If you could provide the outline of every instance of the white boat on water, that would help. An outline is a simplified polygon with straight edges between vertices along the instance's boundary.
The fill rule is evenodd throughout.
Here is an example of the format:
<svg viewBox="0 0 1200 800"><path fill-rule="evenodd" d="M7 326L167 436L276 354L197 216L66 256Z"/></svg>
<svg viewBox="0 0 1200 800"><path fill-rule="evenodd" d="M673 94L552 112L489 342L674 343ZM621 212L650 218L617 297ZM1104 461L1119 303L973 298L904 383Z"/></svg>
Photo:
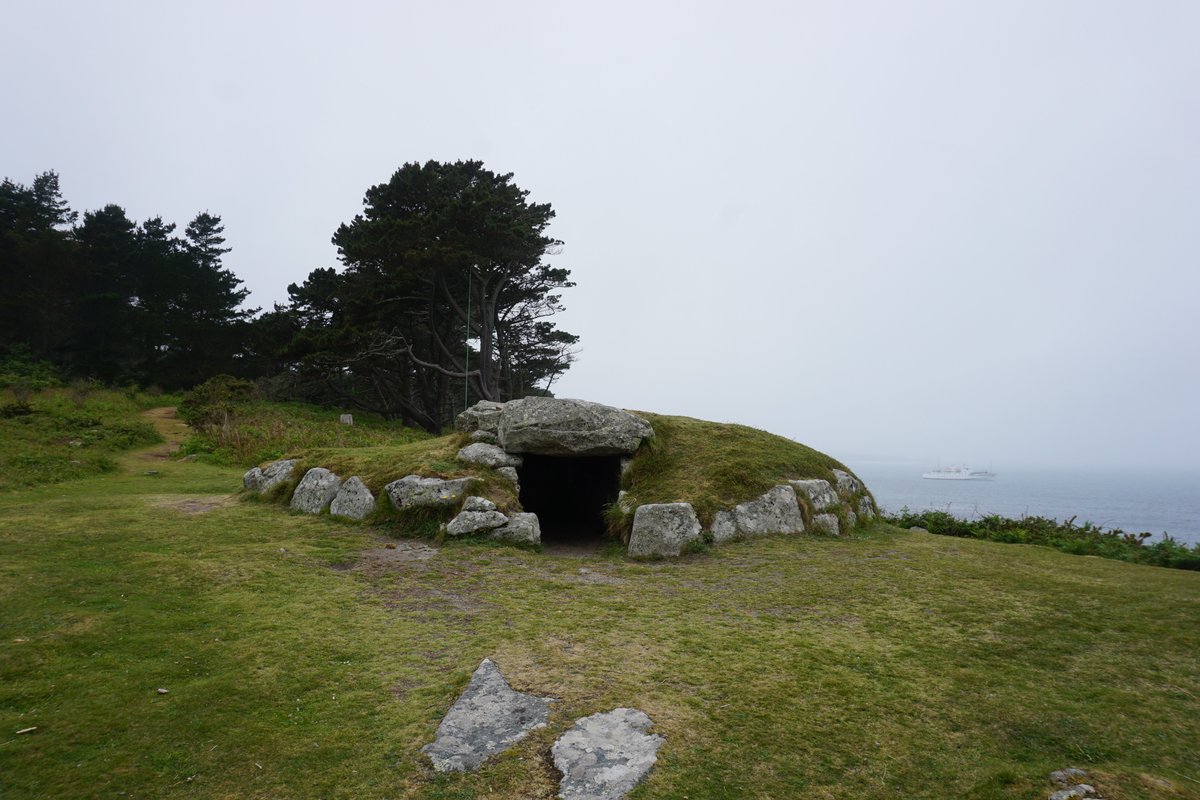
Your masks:
<svg viewBox="0 0 1200 800"><path fill-rule="evenodd" d="M975 469L967 465L953 465L947 467L923 473L921 478L939 480L994 480L997 476L992 471Z"/></svg>

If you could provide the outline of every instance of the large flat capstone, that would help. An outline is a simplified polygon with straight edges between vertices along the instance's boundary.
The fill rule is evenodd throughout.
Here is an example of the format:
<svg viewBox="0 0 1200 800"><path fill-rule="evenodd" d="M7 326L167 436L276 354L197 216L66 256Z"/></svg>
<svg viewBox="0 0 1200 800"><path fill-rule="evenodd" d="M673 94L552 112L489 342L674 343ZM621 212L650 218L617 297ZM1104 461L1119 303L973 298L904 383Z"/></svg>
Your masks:
<svg viewBox="0 0 1200 800"><path fill-rule="evenodd" d="M505 403L499 419L499 441L505 452L572 457L633 454L644 440L653 436L653 430L648 422L623 410L582 400L530 397Z"/></svg>
<svg viewBox="0 0 1200 800"><path fill-rule="evenodd" d="M435 741L422 748L438 771L471 771L476 769L489 757L506 749L522 739L531 731L545 726L548 715L548 699L513 691L492 659L484 659L473 674L469 684L450 709L438 727Z"/></svg>
<svg viewBox="0 0 1200 800"><path fill-rule="evenodd" d="M657 751L665 740L662 736L646 733L654 723L643 711L629 708L617 708L610 712L594 714L580 719L556 741L551 750L555 766L562 774L559 797L565 800L617 800L633 789L656 763Z"/></svg>
<svg viewBox="0 0 1200 800"><path fill-rule="evenodd" d="M500 414L505 406L504 403L482 400L460 413L456 418L455 423L458 430L467 433L478 431L495 434L498 427Z"/></svg>

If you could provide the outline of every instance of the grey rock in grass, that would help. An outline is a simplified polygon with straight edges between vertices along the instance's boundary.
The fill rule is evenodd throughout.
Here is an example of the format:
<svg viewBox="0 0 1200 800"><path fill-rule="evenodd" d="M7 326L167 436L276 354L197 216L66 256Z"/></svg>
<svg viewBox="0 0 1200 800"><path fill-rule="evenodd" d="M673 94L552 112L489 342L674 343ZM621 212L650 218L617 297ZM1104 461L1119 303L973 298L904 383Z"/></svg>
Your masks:
<svg viewBox="0 0 1200 800"><path fill-rule="evenodd" d="M506 404L497 402L481 400L471 407L460 413L456 418L455 423L458 430L466 433L470 433L481 430L495 434L498 430L500 415Z"/></svg>
<svg viewBox="0 0 1200 800"><path fill-rule="evenodd" d="M815 513L825 511L836 506L839 501L837 493L828 481L821 479L789 480L799 496L806 498L810 509Z"/></svg>
<svg viewBox="0 0 1200 800"><path fill-rule="evenodd" d="M619 490L617 495L616 504L619 510L626 514L633 510L628 500L628 491L624 490Z"/></svg>
<svg viewBox="0 0 1200 800"><path fill-rule="evenodd" d="M292 478L297 462L294 458L270 463L264 468L255 467L244 474L243 487L249 491L262 493Z"/></svg>
<svg viewBox="0 0 1200 800"><path fill-rule="evenodd" d="M858 478L845 471L837 469L833 469L838 492L844 494L860 493L865 491L865 486Z"/></svg>
<svg viewBox="0 0 1200 800"><path fill-rule="evenodd" d="M426 478L415 475L410 475L386 485L384 490L395 508L400 509L415 507L445 507L458 505L462 500L468 488L476 479L471 477L455 479Z"/></svg>
<svg viewBox="0 0 1200 800"><path fill-rule="evenodd" d="M619 464L620 470L620 474L623 475L630 469L633 463L633 457L626 457L621 459Z"/></svg>
<svg viewBox="0 0 1200 800"><path fill-rule="evenodd" d="M243 479L243 485L245 490L251 492L260 492L263 479L264 478L262 470L258 467L255 467L245 473Z"/></svg>
<svg viewBox="0 0 1200 800"><path fill-rule="evenodd" d="M711 541L715 544L720 544L737 538L738 533L736 521L733 512L721 510L715 513L709 533Z"/></svg>
<svg viewBox="0 0 1200 800"><path fill-rule="evenodd" d="M494 511L497 509L496 504L485 498L477 496L468 496L461 507L461 511L479 512Z"/></svg>
<svg viewBox="0 0 1200 800"><path fill-rule="evenodd" d="M857 516L864 521L871 521L877 514L874 504L870 497L865 496L861 498L857 508Z"/></svg>
<svg viewBox="0 0 1200 800"><path fill-rule="evenodd" d="M509 518L499 511L491 510L489 511L462 511L447 524L445 531L448 536L456 537L470 535L490 531L505 525L509 522Z"/></svg>
<svg viewBox="0 0 1200 800"><path fill-rule="evenodd" d="M581 400L528 397L508 402L500 415L499 436L501 445L508 453L525 453L555 456L593 456L633 454L644 440L653 436L653 430L648 422L625 411L608 406Z"/></svg>
<svg viewBox="0 0 1200 800"><path fill-rule="evenodd" d="M1088 784L1078 784L1054 792L1049 796L1049 800L1076 800L1082 798L1098 798L1098 794L1093 786Z"/></svg>
<svg viewBox="0 0 1200 800"><path fill-rule="evenodd" d="M459 450L457 454L458 460L468 463L486 466L494 468L505 467L520 467L524 460L519 456L510 455L496 445L476 442Z"/></svg>
<svg viewBox="0 0 1200 800"><path fill-rule="evenodd" d="M297 486L290 503L291 509L311 514L319 514L337 496L342 484L341 479L328 469L317 467L307 471Z"/></svg>
<svg viewBox="0 0 1200 800"><path fill-rule="evenodd" d="M804 531L804 522L793 487L789 485L775 486L756 500L737 505L732 512L739 536L745 537L772 534L781 534L799 533Z"/></svg>
<svg viewBox="0 0 1200 800"><path fill-rule="evenodd" d="M639 506L634 513L634 521L628 547L628 554L635 557L678 556L688 544L701 538L701 526L691 505L687 503L671 503L667 504L648 504Z"/></svg>
<svg viewBox="0 0 1200 800"><path fill-rule="evenodd" d="M1064 769L1051 772L1049 776L1051 783L1060 786L1069 786L1079 784L1086 780L1090 777L1088 773L1081 769L1073 767L1069 767Z"/></svg>
<svg viewBox="0 0 1200 800"><path fill-rule="evenodd" d="M470 438L474 442L497 445L499 441L498 435L492 431L479 429L472 432Z"/></svg>
<svg viewBox="0 0 1200 800"><path fill-rule="evenodd" d="M499 467L496 471L511 482L519 493L520 488L519 475L517 471L514 467Z"/></svg>
<svg viewBox="0 0 1200 800"><path fill-rule="evenodd" d="M344 482L332 502L330 508L331 515L360 520L374 512L376 505L376 500L364 482L357 476L352 476Z"/></svg>
<svg viewBox="0 0 1200 800"><path fill-rule="evenodd" d="M854 529L858 526L858 522L857 515L852 511L846 511L846 533Z"/></svg>
<svg viewBox="0 0 1200 800"><path fill-rule="evenodd" d="M492 659L484 659L473 674L469 684L449 710L438 727L435 741L422 748L438 771L474 771L489 757L507 749L534 730L545 726L548 715L548 699L513 691Z"/></svg>
<svg viewBox="0 0 1200 800"><path fill-rule="evenodd" d="M540 544L540 523L536 514L527 512L512 514L508 523L493 530L488 534L488 538L504 541L528 544Z"/></svg>
<svg viewBox="0 0 1200 800"><path fill-rule="evenodd" d="M580 719L553 744L551 751L555 766L562 775L559 797L565 800L616 800L623 797L641 782L656 762L658 750L666 739L659 735L646 733L654 723L643 711L629 708L618 708L609 712L594 714Z"/></svg>
<svg viewBox="0 0 1200 800"><path fill-rule="evenodd" d="M837 516L833 514L820 514L813 517L813 531L817 533L822 533L834 536L839 536L839 521Z"/></svg>

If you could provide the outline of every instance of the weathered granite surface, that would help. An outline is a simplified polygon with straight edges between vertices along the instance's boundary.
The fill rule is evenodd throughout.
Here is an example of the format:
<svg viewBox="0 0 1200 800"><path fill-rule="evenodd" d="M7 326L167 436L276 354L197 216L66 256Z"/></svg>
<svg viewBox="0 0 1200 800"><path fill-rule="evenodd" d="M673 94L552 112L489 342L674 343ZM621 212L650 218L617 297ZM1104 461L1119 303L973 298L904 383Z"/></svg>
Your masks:
<svg viewBox="0 0 1200 800"><path fill-rule="evenodd" d="M540 521L535 513L513 513L509 519L508 523L492 530L487 536L492 539L529 544L540 544L541 540Z"/></svg>
<svg viewBox="0 0 1200 800"><path fill-rule="evenodd" d="M505 478L512 482L519 494L520 488L519 475L517 471L514 467L499 467L496 471Z"/></svg>
<svg viewBox="0 0 1200 800"><path fill-rule="evenodd" d="M262 469L256 466L246 472L243 477L243 486L246 491L255 492L260 492L263 475Z"/></svg>
<svg viewBox="0 0 1200 800"><path fill-rule="evenodd" d="M721 510L715 513L709 532L709 538L715 544L720 544L737 538L738 533L736 520L732 511Z"/></svg>
<svg viewBox="0 0 1200 800"><path fill-rule="evenodd" d="M635 557L668 556L678 556L688 544L701 538L701 526L691 505L687 503L643 504L635 510L633 526L628 547L628 554Z"/></svg>
<svg viewBox="0 0 1200 800"><path fill-rule="evenodd" d="M814 532L824 533L833 536L839 536L839 521L837 516L833 514L820 514L814 516L812 521Z"/></svg>
<svg viewBox="0 0 1200 800"><path fill-rule="evenodd" d="M269 463L266 468L261 469L256 467L247 472L244 476L243 481L244 486L247 490L263 493L274 487L291 479L298 461L292 458Z"/></svg>
<svg viewBox="0 0 1200 800"><path fill-rule="evenodd" d="M411 507L454 506L461 502L468 488L477 479L473 478L448 479L428 478L415 475L410 475L386 485L384 490L395 508L399 509Z"/></svg>
<svg viewBox="0 0 1200 800"><path fill-rule="evenodd" d="M513 691L492 659L484 659L473 674L469 684L449 710L438 727L435 741L422 748L438 771L471 771L476 769L489 757L506 749L522 739L531 731L545 726L548 715L548 699Z"/></svg>
<svg viewBox="0 0 1200 800"><path fill-rule="evenodd" d="M504 403L481 400L474 405L457 415L455 422L457 430L467 433L482 430L493 434L497 433L500 415L505 405Z"/></svg>
<svg viewBox="0 0 1200 800"><path fill-rule="evenodd" d="M869 521L877 515L875 507L870 497L863 496L858 504L857 513L858 517L865 521Z"/></svg>
<svg viewBox="0 0 1200 800"><path fill-rule="evenodd" d="M834 507L839 503L839 497L831 484L827 481L820 479L808 479L806 480L793 480L789 481L796 491L797 495L805 497L811 510L815 513L824 511Z"/></svg>
<svg viewBox="0 0 1200 800"><path fill-rule="evenodd" d="M457 459L466 463L477 464L494 468L507 467L520 467L524 461L519 455L510 455L498 446L480 442L476 442L458 450Z"/></svg>
<svg viewBox="0 0 1200 800"><path fill-rule="evenodd" d="M755 500L737 505L733 510L733 516L738 535L743 537L782 533L787 534L804 532L804 522L793 487L788 484L774 487Z"/></svg>
<svg viewBox="0 0 1200 800"><path fill-rule="evenodd" d="M505 525L509 522L509 518L504 514L495 510L485 511L462 511L449 522L446 527L446 534L453 537L476 534L490 531Z"/></svg>
<svg viewBox="0 0 1200 800"><path fill-rule="evenodd" d="M857 493L865 491L865 487L861 481L856 477L843 470L835 469L833 471L836 481L838 492L848 494L853 493Z"/></svg>
<svg viewBox="0 0 1200 800"><path fill-rule="evenodd" d="M341 479L328 469L317 467L307 471L295 489L290 504L292 510L313 514L319 514L336 496L342 484Z"/></svg>
<svg viewBox="0 0 1200 800"><path fill-rule="evenodd" d="M653 436L653 430L648 422L625 411L608 406L580 400L533 397L508 402L500 415L499 430L500 445L509 453L525 453L555 456L593 456L633 454L644 440Z"/></svg>
<svg viewBox="0 0 1200 800"><path fill-rule="evenodd" d="M639 783L656 763L657 752L665 740L662 736L646 733L654 723L644 712L630 708L617 708L610 712L594 714L580 719L554 743L551 751L555 766L562 774L559 797L568 800L616 800L623 797Z"/></svg>
<svg viewBox="0 0 1200 800"><path fill-rule="evenodd" d="M344 482L331 503L330 510L331 515L361 520L375 511L376 504L375 499L369 489L358 476L352 476Z"/></svg>
<svg viewBox="0 0 1200 800"><path fill-rule="evenodd" d="M492 511L498 510L496 504L484 497L476 496L469 496L464 501L460 511L471 511L475 512Z"/></svg>

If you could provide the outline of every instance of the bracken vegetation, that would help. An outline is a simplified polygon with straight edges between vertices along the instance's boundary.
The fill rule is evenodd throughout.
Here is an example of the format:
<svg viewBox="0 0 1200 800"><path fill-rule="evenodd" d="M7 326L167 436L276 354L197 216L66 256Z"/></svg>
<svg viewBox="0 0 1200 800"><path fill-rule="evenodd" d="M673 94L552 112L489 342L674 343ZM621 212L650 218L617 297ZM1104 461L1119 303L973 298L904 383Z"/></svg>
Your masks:
<svg viewBox="0 0 1200 800"><path fill-rule="evenodd" d="M1072 554L1096 556L1143 564L1200 571L1200 542L1189 547L1166 534L1151 542L1152 534L1146 532L1134 534L1118 529L1106 529L1088 522L1076 525L1074 517L1062 522L1050 518L1031 516L1014 519L993 514L972 520L961 519L943 511L913 512L904 507L900 513L889 517L888 522L903 528L921 528L934 534L1007 543L1044 545Z"/></svg>

